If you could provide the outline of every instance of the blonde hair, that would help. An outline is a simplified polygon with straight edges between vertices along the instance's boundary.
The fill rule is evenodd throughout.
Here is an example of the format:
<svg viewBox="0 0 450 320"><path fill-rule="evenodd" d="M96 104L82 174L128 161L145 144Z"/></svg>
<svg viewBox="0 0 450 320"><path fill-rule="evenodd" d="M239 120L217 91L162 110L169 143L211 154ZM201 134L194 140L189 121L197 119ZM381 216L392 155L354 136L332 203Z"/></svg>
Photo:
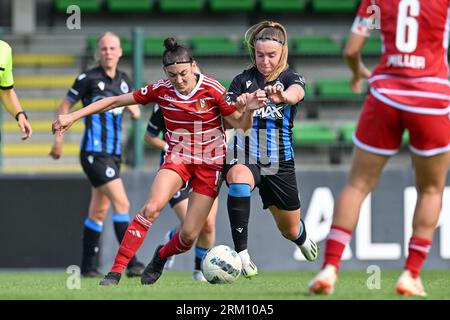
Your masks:
<svg viewBox="0 0 450 320"><path fill-rule="evenodd" d="M115 37L118 40L119 44L119 48L121 48L121 41L119 36L115 33L110 31L106 31L97 38L96 47L96 49L94 53L94 59L97 63L99 60L98 52L100 48L99 46L100 42L104 37L109 36Z"/></svg>
<svg viewBox="0 0 450 320"><path fill-rule="evenodd" d="M279 23L270 21L263 21L254 25L247 30L244 37L244 40L249 50L253 66L256 67L256 59L255 48L257 40L270 40L278 42L282 45L282 51L281 55L280 60L277 65L271 73L265 77L266 83L275 80L282 72L286 70L289 66L287 62L288 56L288 43L287 32L283 25Z"/></svg>

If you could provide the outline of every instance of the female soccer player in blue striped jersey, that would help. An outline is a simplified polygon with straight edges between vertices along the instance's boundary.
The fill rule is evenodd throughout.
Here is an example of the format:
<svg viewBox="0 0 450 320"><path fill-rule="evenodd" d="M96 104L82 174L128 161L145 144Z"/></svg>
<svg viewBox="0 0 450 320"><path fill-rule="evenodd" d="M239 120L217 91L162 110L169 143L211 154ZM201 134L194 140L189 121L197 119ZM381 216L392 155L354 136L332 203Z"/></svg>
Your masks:
<svg viewBox="0 0 450 320"><path fill-rule="evenodd" d="M86 277L101 277L102 273L97 270L97 266L100 238L104 220L112 203L114 212L112 217L117 238L120 244L130 221L129 212L130 206L123 183L120 177L122 112L126 110L130 112L133 119L140 118L140 110L137 105L133 105L98 114L90 115L84 118L85 129L81 144L80 157L81 164L92 186L88 217L84 223L81 274ZM74 84L59 107L59 114L66 114L81 99L84 107L104 98L132 92L132 85L127 75L116 68L122 53L119 37L113 33L107 32L99 38L97 54L99 65L79 75ZM134 257L128 265L127 276L140 276L145 266ZM55 135L54 143L50 152L50 156L55 159L59 159L62 153L63 135Z"/></svg>
<svg viewBox="0 0 450 320"><path fill-rule="evenodd" d="M249 135L236 132L233 147L228 149L227 162L224 168L224 176L229 187L228 202L228 210L235 250L239 253L243 264L242 274L248 278L257 275L257 268L250 258L247 248L249 215L250 215L250 197L253 189L258 186L264 209L270 210L282 235L296 244L307 260L312 261L318 257L318 245L308 237L305 226L300 216L300 204L296 180L292 142L292 129L298 105L303 99L305 94L305 80L287 63L288 53L287 31L280 23L264 21L252 26L244 35L251 52L252 67L244 71L233 79L229 91L236 97L246 92L250 93L260 89L265 89L268 100L267 107L256 111L253 118L253 127Z"/></svg>

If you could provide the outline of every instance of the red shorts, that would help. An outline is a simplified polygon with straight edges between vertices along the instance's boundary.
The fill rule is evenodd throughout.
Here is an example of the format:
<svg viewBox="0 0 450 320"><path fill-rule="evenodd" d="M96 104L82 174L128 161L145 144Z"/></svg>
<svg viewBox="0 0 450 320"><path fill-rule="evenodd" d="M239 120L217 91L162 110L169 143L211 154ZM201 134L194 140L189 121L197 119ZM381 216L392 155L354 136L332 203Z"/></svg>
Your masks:
<svg viewBox="0 0 450 320"><path fill-rule="evenodd" d="M370 94L366 97L354 137L355 144L362 149L376 154L387 155L393 155L399 150L402 142L402 137L405 129L409 130L409 143L411 151L419 155L430 156L445 152L450 150L450 115L435 115L421 114L404 111L388 105L378 100Z"/></svg>
<svg viewBox="0 0 450 320"><path fill-rule="evenodd" d="M169 169L175 171L181 177L184 182L189 182L192 188L193 192L208 196L212 198L216 198L218 194L218 188L222 170L221 166L204 164L191 164L180 161L180 157L173 161L170 158L172 157L165 155L164 162L160 167L160 169Z"/></svg>

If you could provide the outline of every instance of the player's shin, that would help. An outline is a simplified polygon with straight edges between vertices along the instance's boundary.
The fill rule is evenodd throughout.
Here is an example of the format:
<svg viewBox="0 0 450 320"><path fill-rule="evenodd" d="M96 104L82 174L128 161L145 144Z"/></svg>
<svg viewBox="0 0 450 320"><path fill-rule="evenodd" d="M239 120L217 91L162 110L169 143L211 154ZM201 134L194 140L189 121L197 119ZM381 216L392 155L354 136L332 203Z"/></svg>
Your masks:
<svg viewBox="0 0 450 320"><path fill-rule="evenodd" d="M248 233L248 227L250 212L250 201L251 193L250 184L232 183L229 187L229 191L227 205L235 251L239 253L240 252L247 249Z"/></svg>
<svg viewBox="0 0 450 320"><path fill-rule="evenodd" d="M323 266L324 267L329 264L334 266L338 270L339 270L341 258L344 250L346 246L351 240L352 231L343 228L336 225L332 225L326 242L325 255Z"/></svg>
<svg viewBox="0 0 450 320"><path fill-rule="evenodd" d="M144 241L147 233L152 223L147 219L139 213L138 213L131 223L128 227L124 236L121 244L115 259L113 267L111 269L112 272L122 273L132 257L133 257Z"/></svg>
<svg viewBox="0 0 450 320"><path fill-rule="evenodd" d="M103 228L102 224L93 220L87 217L84 223L83 238L83 249L81 271L82 275L87 275L91 272L96 271L97 267L97 263L99 250L99 246L100 236Z"/></svg>
<svg viewBox="0 0 450 320"><path fill-rule="evenodd" d="M171 240L164 245L161 249L159 253L160 257L164 260L173 255L179 254L187 251L190 250L191 246L190 246L183 242L183 241L180 236L180 231L178 231L172 238Z"/></svg>

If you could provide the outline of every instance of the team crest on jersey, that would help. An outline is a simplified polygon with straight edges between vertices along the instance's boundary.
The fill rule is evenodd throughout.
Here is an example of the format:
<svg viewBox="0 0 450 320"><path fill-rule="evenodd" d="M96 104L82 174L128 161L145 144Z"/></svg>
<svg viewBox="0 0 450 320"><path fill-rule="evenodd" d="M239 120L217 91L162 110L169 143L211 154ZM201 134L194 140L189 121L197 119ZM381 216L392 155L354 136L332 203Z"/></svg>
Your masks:
<svg viewBox="0 0 450 320"><path fill-rule="evenodd" d="M128 93L129 89L128 84L124 81L122 81L120 87L120 88L123 94L124 93Z"/></svg>
<svg viewBox="0 0 450 320"><path fill-rule="evenodd" d="M279 89L284 90L284 86L283 83L281 83L278 79L273 86L276 88L281 88Z"/></svg>
<svg viewBox="0 0 450 320"><path fill-rule="evenodd" d="M109 178L110 178L114 177L115 173L115 170L111 167L108 166L105 172L105 175Z"/></svg>
<svg viewBox="0 0 450 320"><path fill-rule="evenodd" d="M205 107L207 107L207 103L206 99L198 99L196 103L197 110L200 111L204 111L208 108Z"/></svg>
<svg viewBox="0 0 450 320"><path fill-rule="evenodd" d="M98 83L98 87L101 88L99 89L103 91L105 87L105 83L102 81L101 81Z"/></svg>

